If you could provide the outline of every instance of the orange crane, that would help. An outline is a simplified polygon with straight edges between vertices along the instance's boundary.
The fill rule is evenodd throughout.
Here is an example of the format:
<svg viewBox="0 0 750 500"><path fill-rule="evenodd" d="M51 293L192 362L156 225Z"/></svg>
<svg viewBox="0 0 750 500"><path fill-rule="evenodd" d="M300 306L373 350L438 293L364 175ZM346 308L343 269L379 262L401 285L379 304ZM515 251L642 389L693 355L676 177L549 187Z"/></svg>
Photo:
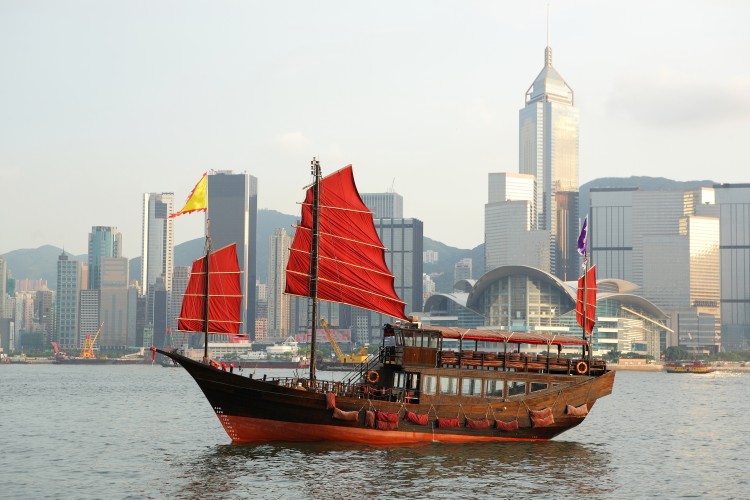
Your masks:
<svg viewBox="0 0 750 500"><path fill-rule="evenodd" d="M95 359L96 356L93 350L96 341L101 330L103 326L104 322L102 322L92 339L91 334L86 334L86 335L81 353L81 356L86 359Z"/></svg>
<svg viewBox="0 0 750 500"><path fill-rule="evenodd" d="M329 329L326 320L321 317L320 322L326 333L328 339L340 363L351 363L358 364L366 361L368 357L367 352L370 346L365 346L356 353L345 355L340 348L331 331Z"/></svg>

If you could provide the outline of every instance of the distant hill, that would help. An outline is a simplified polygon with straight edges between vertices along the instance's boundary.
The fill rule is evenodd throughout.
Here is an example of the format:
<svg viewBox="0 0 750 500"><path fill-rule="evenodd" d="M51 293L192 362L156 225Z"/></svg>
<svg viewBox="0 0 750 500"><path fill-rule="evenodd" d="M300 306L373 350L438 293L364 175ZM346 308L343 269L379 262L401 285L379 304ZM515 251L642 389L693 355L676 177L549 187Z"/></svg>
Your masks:
<svg viewBox="0 0 750 500"><path fill-rule="evenodd" d="M454 266L460 260L467 257L472 258L473 278L478 279L484 272L484 244L472 249L457 249L426 237L424 237L424 250L435 250L440 257L437 263L424 265L424 272L431 275L439 292L452 292ZM46 245L35 249L15 250L1 256L8 261L8 266L14 278L46 279L50 288L56 290L56 264L62 248ZM582 218L588 211L589 192L591 188L620 187L634 187L644 190L688 189L696 187L710 187L718 183L710 180L692 181L676 181L664 178L639 176L623 178L599 178L582 185L580 189L579 212ZM258 211L257 256L257 277L263 282L267 282L268 241L275 228L284 228L292 234L292 226L299 218L272 210L263 209ZM175 266L190 266L193 260L202 255L204 242L201 237L175 246ZM130 280L140 280L141 257L130 259ZM78 255L70 258L86 261L86 255Z"/></svg>
<svg viewBox="0 0 750 500"><path fill-rule="evenodd" d="M434 263L425 263L423 266L423 272L431 276L436 285L436 291L444 293L448 293L453 290L454 282L454 267L457 262L464 258L472 258L472 277L477 280L484 272L484 244L481 244L473 249L468 250L451 247L437 241L424 237L424 251L432 250L438 253L438 262Z"/></svg>
<svg viewBox="0 0 750 500"><path fill-rule="evenodd" d="M45 245L34 249L25 249L15 250L7 253L1 256L7 261L7 266L10 271L13 278L22 279L43 279L47 280L50 289L56 289L57 262L59 257L63 252L61 248L50 245ZM66 252L70 260L87 260L87 256L83 255L75 256Z"/></svg>

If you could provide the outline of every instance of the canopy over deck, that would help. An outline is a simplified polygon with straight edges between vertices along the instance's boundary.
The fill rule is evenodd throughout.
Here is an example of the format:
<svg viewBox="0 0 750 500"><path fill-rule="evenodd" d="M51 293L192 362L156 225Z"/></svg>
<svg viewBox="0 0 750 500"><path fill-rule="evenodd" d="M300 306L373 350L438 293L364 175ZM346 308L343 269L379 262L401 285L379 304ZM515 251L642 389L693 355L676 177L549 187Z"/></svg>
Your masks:
<svg viewBox="0 0 750 500"><path fill-rule="evenodd" d="M470 329L465 328L441 326L432 326L421 329L421 333L435 332L445 339L457 339L494 342L502 342L524 344L553 345L588 345L584 339L568 335L538 332L515 332L500 330ZM387 324L383 335L390 336L394 335L396 329L406 332L415 330L404 325L394 324Z"/></svg>

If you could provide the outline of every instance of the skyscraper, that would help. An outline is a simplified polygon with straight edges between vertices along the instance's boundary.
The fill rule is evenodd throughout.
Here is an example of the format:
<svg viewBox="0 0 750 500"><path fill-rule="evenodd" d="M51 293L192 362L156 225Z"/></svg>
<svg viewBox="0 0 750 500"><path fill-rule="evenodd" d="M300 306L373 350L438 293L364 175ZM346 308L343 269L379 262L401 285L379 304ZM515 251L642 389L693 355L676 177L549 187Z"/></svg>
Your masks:
<svg viewBox="0 0 750 500"><path fill-rule="evenodd" d="M7 270L7 262L4 258L0 258L0 318L5 318L6 316L7 289L6 290Z"/></svg>
<svg viewBox="0 0 750 500"><path fill-rule="evenodd" d="M104 323L97 344L102 347L113 348L123 348L128 347L129 314L129 298L128 287L129 259L121 257L103 257L101 261L101 281L99 291L99 321Z"/></svg>
<svg viewBox="0 0 750 500"><path fill-rule="evenodd" d="M415 218L385 218L374 220L376 229L381 240L386 248L385 261L394 276L394 288L400 299L406 303L405 310L407 315L422 311L423 301L423 222ZM382 325L389 319L379 314L371 313L371 340L377 340L382 334Z"/></svg>
<svg viewBox="0 0 750 500"><path fill-rule="evenodd" d="M79 261L69 259L68 255L64 252L58 257L57 268L57 297L55 314L56 320L56 328L55 339L63 349L75 349L81 347L78 336L80 295L81 288L85 288L84 279L84 264Z"/></svg>
<svg viewBox="0 0 750 500"><path fill-rule="evenodd" d="M146 306L146 323L153 323L153 287L159 281L168 294L171 290L174 253L174 235L173 230L174 220L168 217L173 213L174 205L174 193L145 193L143 200L143 224L141 274L141 285L142 293L147 297Z"/></svg>
<svg viewBox="0 0 750 500"><path fill-rule="evenodd" d="M384 218L403 218L403 198L400 194L393 192L387 192L385 193L367 193L361 194L362 200L365 204L373 213L373 217L377 219Z"/></svg>
<svg viewBox="0 0 750 500"><path fill-rule="evenodd" d="M722 347L727 350L737 351L750 349L750 184L727 184L715 187L716 201L720 211L720 257L721 291L720 297L722 332Z"/></svg>
<svg viewBox="0 0 750 500"><path fill-rule="evenodd" d="M552 65L552 50L549 46L545 48L544 67L526 92L524 108L519 111L519 167L521 173L533 175L536 182L533 200L532 229L550 231L550 272L564 280L577 276L578 257L575 251L578 228L578 220L579 112L574 106L574 92ZM572 271L574 276L564 276Z"/></svg>
<svg viewBox="0 0 750 500"><path fill-rule="evenodd" d="M210 220L210 233L213 249L218 249L235 242L237 246L237 254L241 271L241 283L243 298L241 314L242 322L240 332L247 333L254 339L255 313L256 254L257 240L257 178L245 173L235 174L229 170L223 171L211 171L208 176L208 211L207 216Z"/></svg>
<svg viewBox="0 0 750 500"><path fill-rule="evenodd" d="M291 296L284 294L285 286L285 273L287 262L289 258L289 249L291 245L291 238L282 227L281 229L275 229L273 234L269 239L268 256L269 254L268 267L267 306L267 332L268 336L285 337L291 335Z"/></svg>
<svg viewBox="0 0 750 500"><path fill-rule="evenodd" d="M101 289L101 259L108 257L122 257L122 236L119 232L116 227L100 226L94 226L89 234L88 243L88 265L89 269L88 284L88 289Z"/></svg>
<svg viewBox="0 0 750 500"><path fill-rule="evenodd" d="M636 292L661 308L670 316L670 323L674 333L666 343L666 347L677 345L687 348L716 350L718 346L720 309L719 304L719 221L712 188L649 191L629 188L591 189L590 195L589 246L592 263L596 264L598 277L621 279L633 282L641 288Z"/></svg>
<svg viewBox="0 0 750 500"><path fill-rule="evenodd" d="M463 258L457 262L454 266L454 284L462 280L472 279L472 258Z"/></svg>
<svg viewBox="0 0 750 500"><path fill-rule="evenodd" d="M488 202L485 206L485 272L507 265L525 265L546 271L550 270L550 233L546 230L535 229L533 221L535 179L533 175L508 173L503 172L488 174Z"/></svg>

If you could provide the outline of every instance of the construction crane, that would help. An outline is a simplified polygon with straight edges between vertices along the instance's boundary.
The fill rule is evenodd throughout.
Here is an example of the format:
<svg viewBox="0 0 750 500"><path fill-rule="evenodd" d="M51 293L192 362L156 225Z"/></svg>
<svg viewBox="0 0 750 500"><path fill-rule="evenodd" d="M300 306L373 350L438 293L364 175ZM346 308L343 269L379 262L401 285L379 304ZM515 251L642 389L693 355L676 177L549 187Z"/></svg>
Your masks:
<svg viewBox="0 0 750 500"><path fill-rule="evenodd" d="M103 326L104 322L102 322L92 339L91 334L87 334L84 340L83 347L81 353L82 358L89 359L95 359L96 356L93 350L96 341L101 330Z"/></svg>
<svg viewBox="0 0 750 500"><path fill-rule="evenodd" d="M320 322L335 353L340 363L346 363L359 364L366 361L368 357L367 353L369 346L365 346L357 352L349 355L343 353L329 328L325 319L321 318Z"/></svg>

